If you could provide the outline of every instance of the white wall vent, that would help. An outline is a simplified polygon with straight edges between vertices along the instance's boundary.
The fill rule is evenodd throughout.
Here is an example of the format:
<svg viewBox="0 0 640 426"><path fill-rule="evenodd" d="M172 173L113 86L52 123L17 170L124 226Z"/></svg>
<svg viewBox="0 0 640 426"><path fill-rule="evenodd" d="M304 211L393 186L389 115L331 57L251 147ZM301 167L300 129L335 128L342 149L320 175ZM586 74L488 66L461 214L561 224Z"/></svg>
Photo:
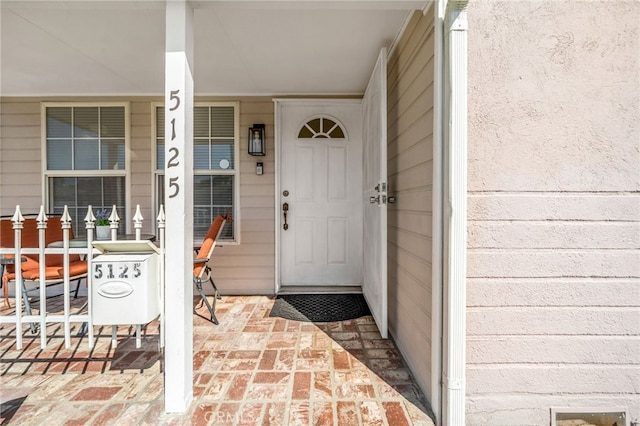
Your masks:
<svg viewBox="0 0 640 426"><path fill-rule="evenodd" d="M551 408L551 426L630 426L627 419L627 407L564 407L562 408Z"/></svg>

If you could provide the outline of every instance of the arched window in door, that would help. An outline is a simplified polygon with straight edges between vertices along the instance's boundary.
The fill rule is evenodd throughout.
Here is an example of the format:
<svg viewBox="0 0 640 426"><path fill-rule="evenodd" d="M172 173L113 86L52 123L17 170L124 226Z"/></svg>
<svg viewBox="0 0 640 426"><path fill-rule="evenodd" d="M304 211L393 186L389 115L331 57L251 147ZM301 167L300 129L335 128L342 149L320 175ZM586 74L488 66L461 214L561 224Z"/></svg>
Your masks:
<svg viewBox="0 0 640 426"><path fill-rule="evenodd" d="M304 139L319 138L345 138L345 132L340 124L328 117L320 117L318 118L314 118L306 122L299 131L298 138Z"/></svg>

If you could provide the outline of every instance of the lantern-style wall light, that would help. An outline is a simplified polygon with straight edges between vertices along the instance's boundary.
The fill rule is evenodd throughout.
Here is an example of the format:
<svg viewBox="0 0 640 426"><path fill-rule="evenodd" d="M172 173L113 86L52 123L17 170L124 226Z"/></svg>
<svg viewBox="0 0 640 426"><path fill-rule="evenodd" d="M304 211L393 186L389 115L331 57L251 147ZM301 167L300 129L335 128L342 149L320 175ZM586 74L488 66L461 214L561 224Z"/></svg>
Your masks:
<svg viewBox="0 0 640 426"><path fill-rule="evenodd" d="M266 155L265 124L254 124L250 129L249 127L248 148L248 154L255 156L262 156Z"/></svg>

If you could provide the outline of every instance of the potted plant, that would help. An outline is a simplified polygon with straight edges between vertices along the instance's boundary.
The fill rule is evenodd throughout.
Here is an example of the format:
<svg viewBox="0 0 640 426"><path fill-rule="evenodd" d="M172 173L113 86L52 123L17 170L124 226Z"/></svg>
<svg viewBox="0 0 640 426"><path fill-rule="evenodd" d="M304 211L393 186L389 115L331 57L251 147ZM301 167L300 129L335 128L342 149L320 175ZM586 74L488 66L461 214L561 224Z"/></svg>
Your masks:
<svg viewBox="0 0 640 426"><path fill-rule="evenodd" d="M106 209L101 209L96 212L96 238L100 240L104 239L108 239L110 234L110 222L109 218L110 214Z"/></svg>

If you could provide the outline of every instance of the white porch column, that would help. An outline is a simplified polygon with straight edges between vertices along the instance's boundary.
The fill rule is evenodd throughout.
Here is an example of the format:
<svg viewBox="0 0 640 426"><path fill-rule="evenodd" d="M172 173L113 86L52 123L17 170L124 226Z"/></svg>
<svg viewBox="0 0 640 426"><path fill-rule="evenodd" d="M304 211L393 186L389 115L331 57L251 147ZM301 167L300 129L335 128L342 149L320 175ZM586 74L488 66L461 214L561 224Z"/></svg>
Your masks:
<svg viewBox="0 0 640 426"><path fill-rule="evenodd" d="M465 425L466 361L466 326L467 218L467 26L466 11L468 0L449 0L446 5L444 22L445 62L444 84L445 88L445 191L444 282L443 297L443 331L444 345L443 366L443 411L442 425Z"/></svg>
<svg viewBox="0 0 640 426"><path fill-rule="evenodd" d="M167 0L166 6L165 115L165 200L166 222L165 311L165 413L184 413L193 399L193 284L193 177L192 173L193 153L193 10L187 0Z"/></svg>

